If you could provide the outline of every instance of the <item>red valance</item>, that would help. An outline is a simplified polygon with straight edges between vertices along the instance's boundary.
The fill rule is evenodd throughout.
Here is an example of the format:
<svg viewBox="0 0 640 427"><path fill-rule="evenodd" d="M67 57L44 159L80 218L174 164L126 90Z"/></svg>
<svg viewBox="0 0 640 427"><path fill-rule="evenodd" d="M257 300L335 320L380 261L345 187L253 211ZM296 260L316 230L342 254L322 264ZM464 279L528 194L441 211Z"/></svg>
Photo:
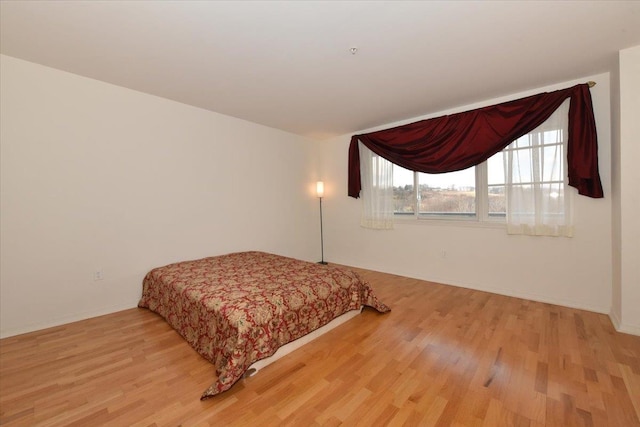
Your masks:
<svg viewBox="0 0 640 427"><path fill-rule="evenodd" d="M352 136L349 151L349 171L348 196L358 198L361 188L358 140L373 152L395 164L410 170L428 173L443 173L465 169L483 162L518 138L530 132L547 120L566 98L570 98L568 139L567 144L568 172L568 185L577 188L580 194L595 198L604 197L598 169L596 127L589 87L586 83L569 88L535 95L512 101L455 114L425 120L381 131Z"/></svg>

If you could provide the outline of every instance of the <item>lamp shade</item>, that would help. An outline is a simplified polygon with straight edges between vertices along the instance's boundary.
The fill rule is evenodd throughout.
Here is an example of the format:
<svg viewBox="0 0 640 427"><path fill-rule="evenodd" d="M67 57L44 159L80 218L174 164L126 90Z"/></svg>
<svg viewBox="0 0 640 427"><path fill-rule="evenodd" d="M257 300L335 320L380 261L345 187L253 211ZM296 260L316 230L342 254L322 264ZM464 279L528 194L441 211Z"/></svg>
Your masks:
<svg viewBox="0 0 640 427"><path fill-rule="evenodd" d="M324 196L324 184L322 181L318 181L316 184L316 189L317 197L321 197L320 198Z"/></svg>

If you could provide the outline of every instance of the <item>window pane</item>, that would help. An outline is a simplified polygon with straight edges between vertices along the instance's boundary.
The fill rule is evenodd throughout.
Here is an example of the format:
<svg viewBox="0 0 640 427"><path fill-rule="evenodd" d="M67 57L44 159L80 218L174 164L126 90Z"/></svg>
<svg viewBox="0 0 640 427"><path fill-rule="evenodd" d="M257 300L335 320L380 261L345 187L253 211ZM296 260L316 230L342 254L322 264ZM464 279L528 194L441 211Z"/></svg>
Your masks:
<svg viewBox="0 0 640 427"><path fill-rule="evenodd" d="M394 209L394 214L415 214L415 209L414 175L414 172L393 164L393 187Z"/></svg>
<svg viewBox="0 0 640 427"><path fill-rule="evenodd" d="M518 199L518 208L513 211L513 214L523 217L528 216L532 217L536 214L536 210L544 212L547 216L552 215L556 215L560 216L564 214L564 183L554 183L552 184L543 184L537 187L530 185L514 185L512 191L511 197Z"/></svg>
<svg viewBox="0 0 640 427"><path fill-rule="evenodd" d="M541 203L543 204L543 208L547 215L563 215L564 211L564 185L561 183L555 183L553 184L543 184L541 187Z"/></svg>
<svg viewBox="0 0 640 427"><path fill-rule="evenodd" d="M531 134L529 134L521 137L512 143L510 145L508 148L526 148L531 147L533 141L532 140Z"/></svg>
<svg viewBox="0 0 640 427"><path fill-rule="evenodd" d="M513 163L512 172L512 183L529 183L533 182L533 177L531 151L530 149L520 149L512 151L512 159Z"/></svg>
<svg viewBox="0 0 640 427"><path fill-rule="evenodd" d="M545 146L542 150L543 157L542 162L542 181L562 181L564 176L563 169L563 145L553 145L551 146Z"/></svg>
<svg viewBox="0 0 640 427"><path fill-rule="evenodd" d="M511 203L510 205L511 209L510 214L515 216L516 215L521 217L534 215L535 209L535 195L533 185L512 185L510 192Z"/></svg>
<svg viewBox="0 0 640 427"><path fill-rule="evenodd" d="M475 199L475 168L472 167L465 170L441 174L431 174L419 173L419 192L420 208L419 213L423 215L470 216L475 216L476 212Z"/></svg>
<svg viewBox="0 0 640 427"><path fill-rule="evenodd" d="M487 167L487 171L488 189L487 194L488 216L491 218L506 218L505 185L504 162L506 154L503 152L499 152L488 159L486 163Z"/></svg>
<svg viewBox="0 0 640 427"><path fill-rule="evenodd" d="M488 186L488 213L489 217L500 218L506 217L506 208L505 189L505 185L497 185L493 186Z"/></svg>
<svg viewBox="0 0 640 427"><path fill-rule="evenodd" d="M504 167L504 152L499 152L494 155L487 160L487 165L488 185L505 184Z"/></svg>
<svg viewBox="0 0 640 427"><path fill-rule="evenodd" d="M548 131L544 132L543 139L543 144L551 144L562 143L563 141L563 134L562 130L558 129L556 130Z"/></svg>

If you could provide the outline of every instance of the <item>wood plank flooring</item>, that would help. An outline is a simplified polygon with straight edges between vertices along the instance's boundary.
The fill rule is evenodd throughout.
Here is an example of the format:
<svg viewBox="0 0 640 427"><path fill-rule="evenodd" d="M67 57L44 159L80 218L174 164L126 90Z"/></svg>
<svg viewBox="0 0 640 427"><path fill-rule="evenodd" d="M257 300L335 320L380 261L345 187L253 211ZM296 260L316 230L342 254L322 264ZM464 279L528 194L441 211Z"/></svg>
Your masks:
<svg viewBox="0 0 640 427"><path fill-rule="evenodd" d="M250 377L240 380L230 391L201 402L198 396L212 383L215 370L158 316L144 309L134 309L6 339L0 341L0 424L8 426L381 426L640 426L640 337L617 333L605 315L358 269L372 285L381 299L393 308L385 316L367 308L359 316Z"/></svg>

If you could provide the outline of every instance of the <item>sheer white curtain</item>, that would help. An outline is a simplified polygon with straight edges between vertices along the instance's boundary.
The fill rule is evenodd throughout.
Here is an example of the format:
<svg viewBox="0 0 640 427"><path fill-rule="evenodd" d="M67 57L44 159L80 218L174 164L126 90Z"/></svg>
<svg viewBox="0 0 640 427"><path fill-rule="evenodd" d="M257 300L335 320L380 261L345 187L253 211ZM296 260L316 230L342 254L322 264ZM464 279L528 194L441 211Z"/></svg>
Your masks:
<svg viewBox="0 0 640 427"><path fill-rule="evenodd" d="M573 232L571 202L571 195L568 191L566 161L566 140L567 136L569 99L560 106L548 120L528 134L516 140L504 150L504 159L506 191L507 233L514 234L572 237Z"/></svg>
<svg viewBox="0 0 640 427"><path fill-rule="evenodd" d="M393 164L387 160L374 153L361 143L359 143L360 160L361 168L361 188L362 210L361 225L366 228L381 229L393 229L394 206L393 201Z"/></svg>

